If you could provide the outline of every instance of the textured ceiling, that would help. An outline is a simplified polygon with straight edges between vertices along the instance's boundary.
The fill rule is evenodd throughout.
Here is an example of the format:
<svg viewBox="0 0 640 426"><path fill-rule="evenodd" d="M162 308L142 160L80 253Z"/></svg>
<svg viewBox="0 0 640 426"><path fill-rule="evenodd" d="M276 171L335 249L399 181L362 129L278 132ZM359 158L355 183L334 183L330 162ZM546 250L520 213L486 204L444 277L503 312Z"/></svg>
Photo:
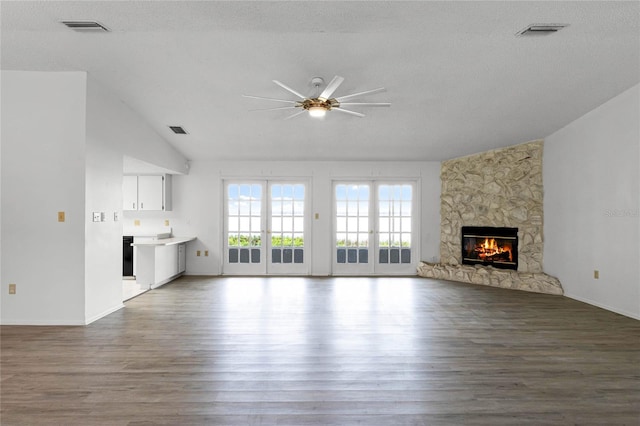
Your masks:
<svg viewBox="0 0 640 426"><path fill-rule="evenodd" d="M440 160L543 138L640 81L640 2L429 2L321 2L104 1L56 2L2 1L1 7L1 69L34 70L82 70L110 89L189 159L412 160ZM285 121L289 111L249 112L253 109L275 107L281 104L242 98L241 94L290 99L296 98L271 82L275 78L301 92L312 94L311 77L320 76L327 81L337 74L346 78L335 97L384 86L388 91L359 99L372 102L392 102L391 108L359 108L364 118L329 112L325 120L315 120L304 115ZM516 37L514 33L533 23L564 23L570 26L552 36ZM112 30L108 34L75 33L59 23L63 20L97 20ZM185 136L172 135L167 125L182 125L190 134Z"/></svg>

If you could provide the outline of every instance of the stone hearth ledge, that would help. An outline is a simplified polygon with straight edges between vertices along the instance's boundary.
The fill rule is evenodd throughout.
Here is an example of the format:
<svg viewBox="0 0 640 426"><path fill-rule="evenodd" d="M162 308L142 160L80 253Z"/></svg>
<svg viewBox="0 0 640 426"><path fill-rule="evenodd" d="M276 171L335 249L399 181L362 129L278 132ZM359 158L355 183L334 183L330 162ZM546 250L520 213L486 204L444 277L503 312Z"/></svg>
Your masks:
<svg viewBox="0 0 640 426"><path fill-rule="evenodd" d="M477 284L540 293L558 295L563 295L563 289L558 279L545 273L531 273L500 269L478 265L473 266L467 265L454 265L420 262L417 269L417 274L422 277Z"/></svg>

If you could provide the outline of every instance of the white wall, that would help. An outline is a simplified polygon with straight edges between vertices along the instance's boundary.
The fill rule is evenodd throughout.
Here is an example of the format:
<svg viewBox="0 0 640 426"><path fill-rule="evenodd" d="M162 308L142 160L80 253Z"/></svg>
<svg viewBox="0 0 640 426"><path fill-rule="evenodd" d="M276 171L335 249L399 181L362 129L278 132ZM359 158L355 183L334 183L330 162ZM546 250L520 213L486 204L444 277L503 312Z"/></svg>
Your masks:
<svg viewBox="0 0 640 426"><path fill-rule="evenodd" d="M84 324L84 251L85 119L86 75L78 72L52 73L3 71L1 75L2 99L1 123L2 149L1 183L2 187L2 223L1 320L3 324ZM57 211L65 211L66 222L57 222ZM17 294L8 295L9 283L17 284Z"/></svg>
<svg viewBox="0 0 640 426"><path fill-rule="evenodd" d="M319 219L312 222L311 275L327 275L331 274L332 181L345 178L366 179L404 178L417 181L420 192L420 223L421 231L419 260L433 261L439 258L440 196L440 163L436 162L236 162L192 161L189 176L173 176L173 211L160 213L146 212L126 213L125 221L141 220L141 226L160 227L165 219L169 219L175 236L197 236L198 241L188 244L187 259L187 275L215 275L221 273L223 255L222 250L223 235L222 222L223 178L259 178L263 179L294 178L308 179L310 184L312 211L319 214ZM195 256L196 250L209 250L210 257Z"/></svg>
<svg viewBox="0 0 640 426"><path fill-rule="evenodd" d="M629 316L640 320L640 87L635 86L546 138L544 151L545 225L544 268L546 272L559 278L567 296ZM599 270L600 278L594 280L594 270Z"/></svg>
<svg viewBox="0 0 640 426"><path fill-rule="evenodd" d="M0 316L2 324L86 324L122 307L122 221L114 221L114 212L122 213L122 183L123 159L126 154L177 172L183 170L187 160L158 135L137 115L106 89L82 72L63 73L2 71L2 94L1 205L2 262L0 298L2 310ZM105 212L105 222L92 222L92 212ZM8 283L17 283L17 295L8 295ZM57 222L57 211L66 211L66 223Z"/></svg>
<svg viewBox="0 0 640 426"><path fill-rule="evenodd" d="M112 93L89 76L87 83L86 205L86 271L85 275L86 287L86 304L85 308L87 323L97 319L122 306L122 237L123 233L122 190L123 163L125 154L176 172L183 172L187 160L148 126L140 116L115 97ZM106 222L92 222L92 212L105 212ZM114 212L120 214L120 221L114 221Z"/></svg>

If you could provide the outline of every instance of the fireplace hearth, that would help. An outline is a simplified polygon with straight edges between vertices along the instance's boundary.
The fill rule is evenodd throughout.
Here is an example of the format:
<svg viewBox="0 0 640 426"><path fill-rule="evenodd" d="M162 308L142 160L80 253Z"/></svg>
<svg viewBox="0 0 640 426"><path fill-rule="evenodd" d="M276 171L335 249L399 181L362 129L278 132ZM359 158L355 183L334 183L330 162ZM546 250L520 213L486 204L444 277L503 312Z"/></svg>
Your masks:
<svg viewBox="0 0 640 426"><path fill-rule="evenodd" d="M461 233L462 237L462 264L492 266L496 268L517 270L518 264L518 228L464 226Z"/></svg>

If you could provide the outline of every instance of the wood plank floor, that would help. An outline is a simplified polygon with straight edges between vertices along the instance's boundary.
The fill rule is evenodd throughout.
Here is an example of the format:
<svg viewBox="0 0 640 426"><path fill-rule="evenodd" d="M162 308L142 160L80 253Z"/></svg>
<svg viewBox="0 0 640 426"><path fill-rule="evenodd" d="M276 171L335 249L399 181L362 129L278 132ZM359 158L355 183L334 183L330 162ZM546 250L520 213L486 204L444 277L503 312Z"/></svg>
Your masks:
<svg viewBox="0 0 640 426"><path fill-rule="evenodd" d="M128 301L121 310L86 327L27 327L7 326L1 327L1 425L412 425L640 425L640 322L566 298L418 278L217 278L185 277Z"/></svg>

